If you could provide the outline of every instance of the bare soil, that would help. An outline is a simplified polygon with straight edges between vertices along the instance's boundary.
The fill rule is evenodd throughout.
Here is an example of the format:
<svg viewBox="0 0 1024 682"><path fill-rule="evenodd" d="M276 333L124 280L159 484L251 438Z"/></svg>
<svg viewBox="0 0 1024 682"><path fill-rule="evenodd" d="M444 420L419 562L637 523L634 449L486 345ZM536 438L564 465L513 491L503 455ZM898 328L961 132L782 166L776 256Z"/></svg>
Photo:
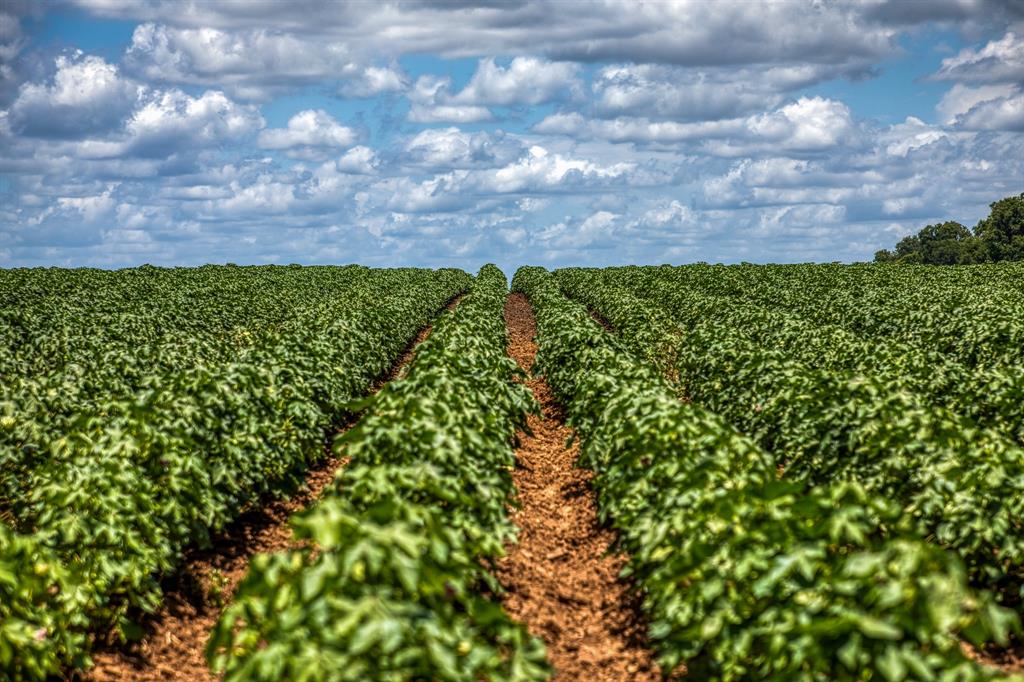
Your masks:
<svg viewBox="0 0 1024 682"><path fill-rule="evenodd" d="M516 451L517 465L513 475L521 508L510 511L512 519L520 529L518 542L509 546L507 555L498 561L497 576L505 589L504 606L513 618L525 623L530 632L544 640L555 671L554 680L606 681L663 679L645 639L645 627L632 586L618 576L628 557L611 551L616 535L598 522L595 495L589 483L594 473L574 466L578 455L577 446L565 447L573 431L564 424L564 417L544 377L532 376L527 383L542 406L543 418L529 415L528 427L533 434L519 433L521 446ZM505 319L510 335L509 355L528 373L536 353L534 315L525 296L512 294L505 305Z"/></svg>
<svg viewBox="0 0 1024 682"><path fill-rule="evenodd" d="M138 642L123 646L97 646L93 653L94 667L74 678L94 682L146 681L201 682L218 680L207 666L204 653L207 640L225 605L246 573L250 560L255 554L283 551L297 546L288 521L291 515L306 508L317 499L347 460L330 455L331 437L325 443L328 455L307 471L302 488L289 499L270 500L265 506L244 513L214 539L210 550L189 550L178 572L166 581L162 609L144 623L145 636ZM421 330L387 373L374 382L370 392L375 393L390 381L401 376L414 355L416 346L430 335L432 327L428 326ZM335 432L340 434L355 423L354 417ZM450 310L458 304L461 295L448 303L445 309Z"/></svg>
<svg viewBox="0 0 1024 682"><path fill-rule="evenodd" d="M1019 674L1024 673L1024 643L1019 636L1011 635L1010 642L1006 647L993 644L980 649L966 642L962 644L963 649L967 656L989 667L995 668L1007 674Z"/></svg>

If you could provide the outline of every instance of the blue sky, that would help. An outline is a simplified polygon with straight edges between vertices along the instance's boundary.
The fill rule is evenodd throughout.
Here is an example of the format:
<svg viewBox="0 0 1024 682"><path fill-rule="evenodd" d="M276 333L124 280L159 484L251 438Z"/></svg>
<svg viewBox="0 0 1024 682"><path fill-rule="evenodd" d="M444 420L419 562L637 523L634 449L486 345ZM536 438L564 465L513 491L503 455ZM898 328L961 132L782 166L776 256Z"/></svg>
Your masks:
<svg viewBox="0 0 1024 682"><path fill-rule="evenodd" d="M851 0L757 3L741 0L659 2L540 0L512 3L406 0L397 2L117 0L6 1L0 10L0 266L122 266L216 263L347 263L460 267L631 263L856 261L929 223L954 218L972 227L993 200L1024 191L1024 3L1014 0Z"/></svg>

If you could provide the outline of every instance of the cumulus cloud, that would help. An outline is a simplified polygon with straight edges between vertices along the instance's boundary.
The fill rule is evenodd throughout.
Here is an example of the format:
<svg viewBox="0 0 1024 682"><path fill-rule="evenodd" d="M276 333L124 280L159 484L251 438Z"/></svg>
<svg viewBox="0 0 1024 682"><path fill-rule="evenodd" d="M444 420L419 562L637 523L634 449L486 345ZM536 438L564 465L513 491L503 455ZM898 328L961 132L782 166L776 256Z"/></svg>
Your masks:
<svg viewBox="0 0 1024 682"><path fill-rule="evenodd" d="M87 222L95 223L110 215L114 209L116 202L111 196L112 188L108 189L99 195L79 197L61 197L57 198L56 210L75 213Z"/></svg>
<svg viewBox="0 0 1024 682"><path fill-rule="evenodd" d="M225 141L238 140L253 135L264 126L264 121L256 107L235 103L222 92L209 90L198 97L193 97L178 89L154 92L131 116L126 125L128 140L126 152L141 156L166 156L182 148L191 148L217 145Z"/></svg>
<svg viewBox="0 0 1024 682"><path fill-rule="evenodd" d="M665 204L651 208L643 212L639 218L635 221L634 226L638 226L661 229L670 226L682 227L686 226L693 227L699 225L698 215L695 211L676 200L672 200Z"/></svg>
<svg viewBox="0 0 1024 682"><path fill-rule="evenodd" d="M930 77L934 80L955 82L935 108L947 124L966 130L996 130L1017 131L1024 130L1024 40L1020 33L1009 31L1002 38L990 41L978 48L966 48L955 56L943 60L941 68Z"/></svg>
<svg viewBox="0 0 1024 682"><path fill-rule="evenodd" d="M0 106L6 105L12 92L20 82L20 74L16 65L18 58L28 41L22 30L20 18L15 14L5 11L0 11Z"/></svg>
<svg viewBox="0 0 1024 682"><path fill-rule="evenodd" d="M594 78L595 110L600 116L609 117L628 115L652 118L667 118L677 121L700 121L730 118L763 110L781 102L784 93L836 75L833 69L827 65L806 64L772 67L755 70L740 68L696 69L650 64L621 64L603 67Z"/></svg>
<svg viewBox="0 0 1024 682"><path fill-rule="evenodd" d="M712 216L692 209L677 200L660 199L652 202L643 200L632 203L623 213L600 209L578 216L570 216L542 227L529 235L529 240L546 258L557 261L566 258L571 264L599 253L597 262L631 263L673 260L693 253L698 244L713 243L720 239L718 229L707 229Z"/></svg>
<svg viewBox="0 0 1024 682"><path fill-rule="evenodd" d="M368 5L309 0L297 11L285 4L80 0L90 14L141 20L122 58L67 53L38 72L39 53L25 35L29 21L0 19L0 78L11 54L18 63L18 86L0 104L0 191L0 260L21 264L130 264L152 262L359 260L368 264L477 265L482 259L560 263L659 262L674 260L802 260L864 257L928 221L952 217L968 223L983 214L992 198L1020 191L1024 162L1018 25L1006 24L1010 5L989 0L937 0L926 9L896 0L772 3L753 10L747 1L644 3L616 0L591 5L586 12L560 0L464 5L434 0ZM898 124L855 119L838 86L815 98L819 82L871 77L884 58L900 56L900 40L913 26L934 21L960 22L964 37L982 42L947 58L933 78L949 84L932 123L888 110ZM467 57L476 65L464 87L456 87L434 58ZM260 108L273 100L273 111L299 111L287 123L267 130ZM345 105L345 120L334 119L320 97L371 100Z"/></svg>
<svg viewBox="0 0 1024 682"><path fill-rule="evenodd" d="M608 180L627 177L637 169L634 163L616 163L608 165L602 165L586 159L566 157L557 153L553 154L543 147L536 145L529 148L526 154L513 163L501 168L484 172L480 177L480 186L486 190L501 193L551 189L567 184L580 185L599 185Z"/></svg>
<svg viewBox="0 0 1024 682"><path fill-rule="evenodd" d="M455 101L450 91L452 83L450 78L428 75L418 78L413 88L407 95L411 104L407 119L412 122L423 123L453 122L458 123L470 123L490 120L492 116L488 108L480 106L460 104Z"/></svg>
<svg viewBox="0 0 1024 682"><path fill-rule="evenodd" d="M476 204L480 199L493 195L525 193L552 193L601 187L617 183L625 184L642 181L642 175L636 174L636 163L617 163L606 165L584 158L574 158L552 152L535 144L516 160L501 167L477 170L458 170L436 175L429 179L418 183L405 179L398 183L383 184L379 187L391 195L387 205L393 210L410 213L444 210L455 210Z"/></svg>
<svg viewBox="0 0 1024 682"><path fill-rule="evenodd" d="M406 142L405 147L406 156L409 162L420 167L439 169L468 168L499 165L508 161L517 156L521 148L520 144L499 131L492 133L483 131L471 133L463 131L456 127L426 129L418 133Z"/></svg>
<svg viewBox="0 0 1024 682"><path fill-rule="evenodd" d="M972 106L964 113L956 117L956 126L968 130L989 130L1024 131L1024 90L1017 88L1006 95L980 101Z"/></svg>
<svg viewBox="0 0 1024 682"><path fill-rule="evenodd" d="M346 6L324 0L304 3L302 13L276 3L254 3L243 6L193 2L184 10L175 0L156 0L141 5L123 0L77 0L77 4L100 15L164 23L179 27L212 27L222 31L253 31L272 23L282 31L327 43L344 42L353 51L367 54L438 53L449 56L538 54L558 60L579 61L613 60L707 66L715 64L809 62L838 65L846 72L861 72L867 63L895 51L895 31L870 5L846 1L808 7L802 3L771 3L752 13L746 0L699 1L638 4L629 0L609 0L580 12L578 5L557 0L529 0L520 4L486 3L468 12L457 3L414 3Z"/></svg>
<svg viewBox="0 0 1024 682"><path fill-rule="evenodd" d="M142 90L141 86L123 77L118 67L98 57L77 52L69 56L58 56L55 61L56 70L50 83L27 83L22 86L9 111L9 124L17 134L35 137L75 137L80 135L107 131L117 126L137 102Z"/></svg>
<svg viewBox="0 0 1024 682"><path fill-rule="evenodd" d="M259 133L258 145L264 149L282 151L291 156L298 158L325 158L330 152L331 148L346 148L352 146L358 138L357 131L341 124L323 109L301 111L290 118L285 128L266 129Z"/></svg>
<svg viewBox="0 0 1024 682"><path fill-rule="evenodd" d="M745 122L742 136L708 144L709 149L720 155L737 155L763 151L787 150L793 152L812 152L825 150L852 141L857 132L849 108L840 101L819 97L803 97L772 112L750 117Z"/></svg>
<svg viewBox="0 0 1024 682"><path fill-rule="evenodd" d="M1024 14L1024 7L1014 0L1009 1L1003 0L929 0L929 2L908 2L904 0L874 0L863 5L864 16L868 19L894 26L905 27L932 22L969 22L981 16L991 19L1010 21L1015 17Z"/></svg>
<svg viewBox="0 0 1024 682"><path fill-rule="evenodd" d="M519 210L532 213L545 209L551 203L549 199L538 197L523 197L516 202L516 205Z"/></svg>
<svg viewBox="0 0 1024 682"><path fill-rule="evenodd" d="M1024 162L1012 156L1023 146L1020 137L1004 133L980 136L973 133L949 131L909 117L905 122L865 132L864 146L813 159L777 157L737 160L724 173L702 180L703 205L723 209L748 208L762 212L772 207L799 206L835 206L844 212L835 214L843 225L896 218L906 219L904 234L918 223L956 217L966 222L970 219L957 206L972 205L983 211L987 196L1009 194L1019 182L1014 175L1024 169ZM797 213L785 213L790 221Z"/></svg>
<svg viewBox="0 0 1024 682"><path fill-rule="evenodd" d="M580 85L576 76L580 67L575 64L550 62L535 58L517 57L506 67L501 67L492 59L481 60L469 83L459 93L452 93L452 79L427 75L419 78L408 95L411 105L408 117L411 122L424 123L450 122L469 123L491 120L492 116L489 106L534 105L554 100L579 90Z"/></svg>
<svg viewBox="0 0 1024 682"><path fill-rule="evenodd" d="M878 144L885 154L889 156L905 158L912 152L952 138L952 133L938 126L927 124L920 119L912 116L906 118L903 123L893 125L877 134L876 138Z"/></svg>
<svg viewBox="0 0 1024 682"><path fill-rule="evenodd" d="M1017 86L1010 84L992 84L973 87L958 83L946 92L936 107L936 111L940 114L945 125L955 125L958 117L968 112L978 104L1011 96L1017 92Z"/></svg>
<svg viewBox="0 0 1024 682"><path fill-rule="evenodd" d="M931 77L935 80L971 81L977 83L1024 82L1024 35L1010 30L1000 39L990 41L979 49L968 48L961 51L956 56L944 59L940 69Z"/></svg>
<svg viewBox="0 0 1024 682"><path fill-rule="evenodd" d="M232 95L245 99L266 100L275 92L290 89L321 78L356 73L357 69L344 44L333 41L311 41L294 34L274 32L263 29L229 32L210 27L178 28L146 22L135 29L124 59L127 69L152 82L191 84L226 88Z"/></svg>
<svg viewBox="0 0 1024 682"><path fill-rule="evenodd" d="M380 160L375 150L365 146L356 146L349 150L339 159L335 163L335 167L338 172L350 174L365 175L374 175L378 172L380 164Z"/></svg>
<svg viewBox="0 0 1024 682"><path fill-rule="evenodd" d="M395 66L370 66L361 69L341 86L340 92L343 96L353 98L369 98L383 93L398 92L406 90L409 84L407 75L399 68Z"/></svg>
<svg viewBox="0 0 1024 682"><path fill-rule="evenodd" d="M3 69L9 68L9 64L18 56L27 41L22 31L20 20L16 15L6 12L0 12L0 61L3 65Z"/></svg>
<svg viewBox="0 0 1024 682"><path fill-rule="evenodd" d="M494 105L534 105L558 99L580 88L580 84L576 76L580 69L578 64L563 62L554 62L528 57L515 57L506 68L497 65L494 59L481 60L470 81L464 89L452 98L455 103Z"/></svg>
<svg viewBox="0 0 1024 682"><path fill-rule="evenodd" d="M576 112L550 115L533 127L536 132L583 138L597 138L615 142L643 142L668 144L700 141L704 150L717 156L736 156L767 152L814 153L854 141L859 132L847 105L837 100L819 97L802 97L775 110L747 117L693 122L653 121L645 117L619 117L610 120L588 119Z"/></svg>
<svg viewBox="0 0 1024 682"><path fill-rule="evenodd" d="M619 117L612 120L590 119L577 112L551 114L532 127L535 132L552 135L564 135L581 139L596 138L616 142L674 143L727 134L741 130L742 121L738 119L684 123L672 121L652 121L644 117Z"/></svg>

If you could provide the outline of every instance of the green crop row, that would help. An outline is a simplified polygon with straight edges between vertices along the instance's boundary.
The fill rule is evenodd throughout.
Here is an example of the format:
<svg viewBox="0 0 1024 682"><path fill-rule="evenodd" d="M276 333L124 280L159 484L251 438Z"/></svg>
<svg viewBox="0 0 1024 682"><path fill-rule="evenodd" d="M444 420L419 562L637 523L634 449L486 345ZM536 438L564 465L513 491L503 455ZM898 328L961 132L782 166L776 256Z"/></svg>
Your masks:
<svg viewBox="0 0 1024 682"><path fill-rule="evenodd" d="M635 298L628 289L602 283L600 272L569 272L559 279L566 291L608 317L629 346L653 359L661 358L687 397L718 413L775 455L776 463L784 467L786 478L817 484L853 479L873 493L898 502L921 535L957 552L967 563L973 579L1016 601L1024 584L1024 540L1019 532L1024 523L1024 450L1014 441L949 408L927 403L892 377L830 369L799 359L803 351L799 339L769 341L779 328L767 324L762 332L758 315L729 317L713 311L682 326L674 324L676 313Z"/></svg>
<svg viewBox="0 0 1024 682"><path fill-rule="evenodd" d="M542 645L509 619L500 606L483 595L499 588L485 567L515 535L505 511L512 494L513 441L516 428L525 426L525 413L537 409L527 388L514 380L520 372L506 353L507 340L502 315L507 280L495 266L485 266L457 308L437 321L430 337L419 345L405 378L393 381L372 399L364 416L340 441L342 453L351 459L315 507L292 521L300 549L256 558L210 640L208 652L212 665L229 680L534 680L548 677Z"/></svg>
<svg viewBox="0 0 1024 682"><path fill-rule="evenodd" d="M1020 285L1024 267L1017 262L983 266L894 268L869 265L741 265L737 266L703 265L615 268L616 273L629 288L656 301L683 288L706 297L732 298L799 315L818 325L836 325L866 339L907 343L955 357L969 366L1019 362L1024 344L1024 290Z"/></svg>
<svg viewBox="0 0 1024 682"><path fill-rule="evenodd" d="M712 294L691 286L687 268L631 268L569 269L556 272L560 286L570 295L592 307L615 306L615 312L639 323L629 325L632 342L666 360L668 355L648 338L675 326L680 334L698 327L728 327L757 346L785 349L787 356L823 370L872 375L896 389L916 394L924 404L942 406L968 417L980 426L993 429L1024 444L1024 369L1015 353L985 364L971 364L954 352L944 353L903 338L879 335L863 337L838 324L820 321L757 302L753 296ZM941 298L955 295L949 283L941 287L935 284L932 297ZM651 309L660 324L642 320L643 315L629 308ZM964 324L960 314L955 314L949 324ZM771 269L758 270L771 282ZM975 320L971 326L985 326ZM591 301L600 296L600 305Z"/></svg>
<svg viewBox="0 0 1024 682"><path fill-rule="evenodd" d="M373 270L356 266L333 268L254 267L244 268L206 266L193 269L141 268L111 272L86 270L0 270L0 296L9 306L0 308L0 429L0 465L6 470L22 470L45 455L51 444L77 428L76 422L105 414L112 403L154 388L188 370L223 366L293 328L364 306L389 293L415 284L426 275L412 270ZM20 497L21 480L7 477L0 486L0 509L9 508Z"/></svg>
<svg viewBox="0 0 1024 682"><path fill-rule="evenodd" d="M74 418L66 432L20 460L20 470L5 465L5 482L18 477L25 492L9 501L18 535L5 527L0 539L0 665L14 678L40 678L43 673L88 666L88 632L112 629L122 636L132 636L136 614L157 608L161 598L159 578L172 570L187 546L208 544L211 535L263 496L293 489L307 465L323 456L325 432L389 365L431 316L472 281L463 272L408 270L383 275L394 291L369 305L324 304L305 309L228 363L196 366L158 377L134 393ZM28 556L40 555L31 575L22 572Z"/></svg>
<svg viewBox="0 0 1024 682"><path fill-rule="evenodd" d="M990 639L1002 640L1017 618L968 586L960 558L919 538L898 507L853 481L815 485L779 478L774 458L717 415L678 399L673 387L650 363L639 360L589 317L584 307L565 298L548 272L525 267L516 274L512 289L525 292L536 310L539 348L537 365L561 400L581 441L581 462L594 470L601 514L618 530L621 545L630 555L628 570L643 595L650 636L667 671L682 663L696 679L737 680L983 680L998 676L964 656L961 637L977 643Z"/></svg>

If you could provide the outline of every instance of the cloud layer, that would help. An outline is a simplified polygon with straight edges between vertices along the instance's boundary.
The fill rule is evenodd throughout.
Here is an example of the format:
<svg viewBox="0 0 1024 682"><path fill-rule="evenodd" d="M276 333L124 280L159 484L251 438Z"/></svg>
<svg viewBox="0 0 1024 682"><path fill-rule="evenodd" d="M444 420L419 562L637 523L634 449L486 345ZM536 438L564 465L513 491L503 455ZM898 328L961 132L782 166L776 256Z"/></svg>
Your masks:
<svg viewBox="0 0 1024 682"><path fill-rule="evenodd" d="M951 218L970 223L982 216L989 202L1024 188L1024 13L1018 3L960 0L908 3L891 0L776 3L754 9L744 0L645 3L611 0L586 6L554 0L468 4L426 0L378 4L164 1L79 0L73 3L90 23L113 19L135 22L125 45L100 51L50 45L39 35L40 5L11 1L0 17L0 265L119 265L215 262L364 262L372 264L588 263L863 259L928 221ZM905 88L939 87L932 112L889 110L883 117L859 116L855 90L908 57L908 39L942 35L910 55L935 66L906 78Z"/></svg>

